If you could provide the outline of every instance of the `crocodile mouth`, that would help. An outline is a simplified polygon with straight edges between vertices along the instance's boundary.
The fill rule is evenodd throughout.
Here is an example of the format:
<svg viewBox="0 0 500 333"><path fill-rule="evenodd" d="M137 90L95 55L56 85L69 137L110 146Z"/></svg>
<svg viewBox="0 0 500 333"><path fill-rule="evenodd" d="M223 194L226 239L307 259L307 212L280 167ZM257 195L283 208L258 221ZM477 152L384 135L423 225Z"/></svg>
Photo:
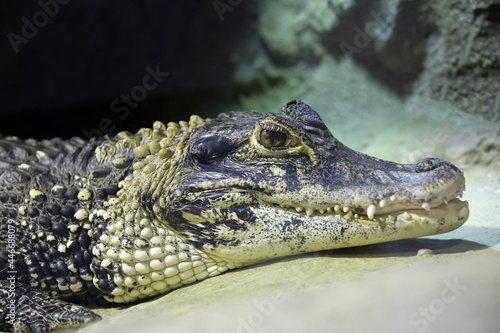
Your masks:
<svg viewBox="0 0 500 333"><path fill-rule="evenodd" d="M351 221L371 225L382 225L415 222L445 224L448 220L465 221L469 214L468 201L458 199L463 196L463 185L452 194L448 194L440 199L428 200L418 199L418 202L409 202L394 195L379 201L377 205L371 204L366 207L356 207L340 204L325 204L314 207L299 204L293 205L285 203L276 203L276 195L266 195L261 192L255 192L233 188L229 189L213 189L197 192L197 195L192 197L190 201L203 201L202 196L211 201L211 206L220 208L239 207L256 203L284 211L306 218L327 218L338 217ZM223 198L225 200L217 200Z"/></svg>
<svg viewBox="0 0 500 333"><path fill-rule="evenodd" d="M410 206L404 209L388 210L380 214L376 213L372 205L362 212L362 209L353 209L347 206L336 205L325 208L321 208L317 210L300 206L292 207L284 207L280 206L281 209L286 209L294 213L312 218L317 217L326 217L337 216L349 220L372 225L376 225L401 222L414 222L418 221L424 223L431 222L435 222L443 225L446 221L446 217L450 217L454 215L460 220L467 218L469 213L468 202L456 198L435 206L428 206L423 204L425 208L418 208Z"/></svg>
<svg viewBox="0 0 500 333"><path fill-rule="evenodd" d="M256 197L263 203L289 212L293 214L298 214L305 218L329 218L333 217L342 218L349 221L372 225L383 225L414 222L423 224L434 223L441 225L448 223L455 225L458 221L464 223L469 216L468 202L460 200L465 190L465 179L462 173L453 170L447 177L442 176L446 168L435 168L435 175L431 178L418 183L407 186L403 184L389 185L383 188L378 188L374 186L355 186L351 189L344 187L328 191L318 187L292 193L281 192L267 193L256 193Z"/></svg>
<svg viewBox="0 0 500 333"><path fill-rule="evenodd" d="M276 203L276 197L271 197L264 195L257 195L259 200L263 203L307 218L320 218L339 217L353 222L357 222L370 225L382 225L416 222L425 223L434 223L442 225L450 221L466 221L469 215L468 202L458 198L463 196L465 185L463 181L458 180L450 185L448 189L436 195L427 195L421 194L415 197L411 200L404 196L393 194L384 199L378 200L378 202L365 205L327 204L310 205L300 203L295 205Z"/></svg>
<svg viewBox="0 0 500 333"><path fill-rule="evenodd" d="M402 186L385 188L380 191L372 188L356 188L350 191L327 191L305 192L259 191L234 187L223 187L204 189L189 193L186 199L192 204L216 208L232 208L237 210L243 206L272 208L303 219L317 219L325 222L342 219L346 223L358 223L371 226L404 226L410 224L435 225L441 229L456 228L465 222L469 215L468 201L460 200L465 189L465 179L461 173L451 180L443 182L427 182L411 188L406 188ZM340 197L337 193L344 193L345 197ZM205 210L204 215L210 215Z"/></svg>

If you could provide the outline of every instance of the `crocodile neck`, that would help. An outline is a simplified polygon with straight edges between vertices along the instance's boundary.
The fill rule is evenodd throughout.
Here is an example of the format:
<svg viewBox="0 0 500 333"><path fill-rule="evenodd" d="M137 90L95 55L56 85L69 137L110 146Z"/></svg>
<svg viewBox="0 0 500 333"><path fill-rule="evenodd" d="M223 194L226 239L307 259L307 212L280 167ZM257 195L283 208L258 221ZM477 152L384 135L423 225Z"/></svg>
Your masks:
<svg viewBox="0 0 500 333"><path fill-rule="evenodd" d="M169 223L165 218L169 211L169 207L175 186L185 173L190 171L180 164L185 159L187 141L195 128L204 122L201 118L193 117L190 122L170 123L166 126L156 121L152 129L142 129L135 135L125 132L119 133L114 139L103 142L96 150L97 163L110 164L115 168L129 168L128 175L118 183L120 189L116 195L103 202L101 207L96 207L88 217L94 226L92 253L93 257L91 269L94 274L93 283L102 292L105 299L116 303L129 302L153 296L221 273L228 269L238 267L242 264L225 261L209 255L197 249L168 227Z"/></svg>

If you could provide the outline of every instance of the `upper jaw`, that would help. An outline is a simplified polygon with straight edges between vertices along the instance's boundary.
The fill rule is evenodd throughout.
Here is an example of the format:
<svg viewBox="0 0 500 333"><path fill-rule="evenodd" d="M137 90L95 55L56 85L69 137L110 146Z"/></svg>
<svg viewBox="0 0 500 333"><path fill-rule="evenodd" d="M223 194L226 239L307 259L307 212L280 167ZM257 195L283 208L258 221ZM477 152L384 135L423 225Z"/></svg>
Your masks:
<svg viewBox="0 0 500 333"><path fill-rule="evenodd" d="M465 189L465 178L461 172L454 172L446 181L438 179L431 179L427 182L419 182L413 185L393 184L380 188L380 185L352 186L339 187L337 190L325 189L308 192L306 187L295 193L276 192L271 194L257 193L256 197L263 202L273 205L278 205L288 210L294 211L300 214L309 216L318 215L340 215L352 219L359 219L365 221L376 221L382 217L384 219L400 215L406 217L410 214L425 218L436 218L448 211L455 211L461 218L468 214L468 204L459 200Z"/></svg>

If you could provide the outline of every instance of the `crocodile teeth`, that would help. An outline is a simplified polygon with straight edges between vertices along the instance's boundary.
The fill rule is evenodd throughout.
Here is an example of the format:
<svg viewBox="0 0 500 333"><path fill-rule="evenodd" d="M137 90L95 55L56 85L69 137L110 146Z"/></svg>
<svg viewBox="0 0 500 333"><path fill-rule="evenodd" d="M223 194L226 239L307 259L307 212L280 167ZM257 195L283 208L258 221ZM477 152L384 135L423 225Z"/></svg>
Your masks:
<svg viewBox="0 0 500 333"><path fill-rule="evenodd" d="M295 206L295 210L298 212L300 212L304 209L302 207L298 206L296 208Z"/></svg>
<svg viewBox="0 0 500 333"><path fill-rule="evenodd" d="M429 203L425 202L421 205L422 208L429 212L431 208Z"/></svg>
<svg viewBox="0 0 500 333"><path fill-rule="evenodd" d="M309 217L310 216L314 213L314 209L308 208L306 211L306 215Z"/></svg>
<svg viewBox="0 0 500 333"><path fill-rule="evenodd" d="M379 202L379 206L382 208L386 206L386 201L387 200L383 199Z"/></svg>
<svg viewBox="0 0 500 333"><path fill-rule="evenodd" d="M464 207L460 209L457 214L460 219L467 215L468 209L465 207Z"/></svg>
<svg viewBox="0 0 500 333"><path fill-rule="evenodd" d="M448 204L448 200L444 200L444 203L447 205Z"/></svg>
<svg viewBox="0 0 500 333"><path fill-rule="evenodd" d="M390 198L391 201L395 201L396 200L396 196L394 195L393 194Z"/></svg>
<svg viewBox="0 0 500 333"><path fill-rule="evenodd" d="M376 206L372 204L367 208L367 215L369 219L373 219L376 211Z"/></svg>
<svg viewBox="0 0 500 333"><path fill-rule="evenodd" d="M339 205L335 205L334 208L335 212L341 211L340 210L340 209Z"/></svg>
<svg viewBox="0 0 500 333"><path fill-rule="evenodd" d="M405 220L409 220L411 219L411 215L406 211L405 211L402 216L404 220L405 218Z"/></svg>
<svg viewBox="0 0 500 333"><path fill-rule="evenodd" d="M322 214L324 213L326 209L324 208L322 208L318 211Z"/></svg>
<svg viewBox="0 0 500 333"><path fill-rule="evenodd" d="M349 207L345 206L344 208L343 206L343 211L344 213L348 213L349 211Z"/></svg>

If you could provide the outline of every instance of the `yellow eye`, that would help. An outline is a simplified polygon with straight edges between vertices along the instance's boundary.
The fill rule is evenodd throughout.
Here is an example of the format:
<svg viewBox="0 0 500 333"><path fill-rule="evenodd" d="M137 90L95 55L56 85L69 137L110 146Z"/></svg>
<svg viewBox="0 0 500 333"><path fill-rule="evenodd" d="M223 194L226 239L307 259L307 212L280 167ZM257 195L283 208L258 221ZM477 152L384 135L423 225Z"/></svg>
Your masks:
<svg viewBox="0 0 500 333"><path fill-rule="evenodd" d="M268 130L263 129L260 133L260 141L264 146L272 148L283 147L288 144L289 140L288 134L287 133Z"/></svg>

